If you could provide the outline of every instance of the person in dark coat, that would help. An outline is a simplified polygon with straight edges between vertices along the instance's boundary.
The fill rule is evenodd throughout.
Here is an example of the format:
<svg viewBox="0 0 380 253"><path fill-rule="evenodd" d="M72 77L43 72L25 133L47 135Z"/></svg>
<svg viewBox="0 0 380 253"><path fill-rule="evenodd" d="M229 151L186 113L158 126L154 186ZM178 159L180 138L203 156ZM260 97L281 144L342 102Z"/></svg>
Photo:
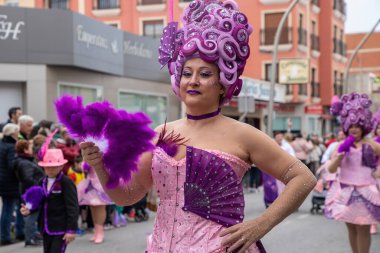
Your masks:
<svg viewBox="0 0 380 253"><path fill-rule="evenodd" d="M23 115L19 117L18 122L20 129L18 139L27 140L31 139L31 135L33 128L34 119L31 116L27 115Z"/></svg>
<svg viewBox="0 0 380 253"><path fill-rule="evenodd" d="M43 189L43 199L39 209L41 213L39 222L42 229L44 253L64 253L67 245L75 239L76 233L78 226L77 222L78 218L79 208L76 187L70 178L63 174L62 170L63 166L67 161L63 157L62 149L47 149L42 161L38 163L39 166L44 167L46 175L40 183ZM25 217L31 214L30 209L22 203L21 212Z"/></svg>
<svg viewBox="0 0 380 253"><path fill-rule="evenodd" d="M20 140L16 143L16 151L17 155L14 164L14 170L16 175L20 182L20 195L24 194L26 190L33 186L37 186L44 176L44 172L42 168L37 165L34 161L33 152L33 145L32 141ZM38 219L39 214L38 210L30 215L24 218L25 226L25 246L40 246L41 242L36 238L37 232L37 228L36 223Z"/></svg>
<svg viewBox="0 0 380 253"><path fill-rule="evenodd" d="M8 111L8 120L4 123L0 124L0 132L2 132L3 127L7 124L9 123L18 124L18 120L21 115L22 115L22 111L21 107L10 107Z"/></svg>
<svg viewBox="0 0 380 253"><path fill-rule="evenodd" d="M19 126L12 123L4 125L3 132L4 137L0 142L0 195L2 199L1 222L1 245L7 245L12 243L10 233L12 217L16 208L16 239L24 240L23 225L23 218L19 211L20 196L19 189L19 182L13 170L13 165L15 157L15 144L17 140L19 132Z"/></svg>

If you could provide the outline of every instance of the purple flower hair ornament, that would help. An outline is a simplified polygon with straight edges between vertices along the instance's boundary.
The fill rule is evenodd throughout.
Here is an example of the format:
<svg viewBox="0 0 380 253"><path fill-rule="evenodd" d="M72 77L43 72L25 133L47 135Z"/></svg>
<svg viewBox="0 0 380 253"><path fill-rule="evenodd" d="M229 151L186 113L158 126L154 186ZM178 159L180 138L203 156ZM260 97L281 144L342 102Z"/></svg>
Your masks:
<svg viewBox="0 0 380 253"><path fill-rule="evenodd" d="M22 196L23 199L25 203L25 205L30 211L34 211L38 209L39 209L40 206L44 197L44 195L43 188L40 186L33 186L29 188L28 189Z"/></svg>
<svg viewBox="0 0 380 253"><path fill-rule="evenodd" d="M237 96L241 90L242 80L239 78L244 70L246 62L250 54L249 41L249 37L253 30L249 24L246 16L240 12L236 2L233 0L222 2L218 0L194 0L185 9L182 18L183 27L177 30L177 24L171 21L164 30L161 40L161 45L159 49L159 62L163 65L168 64L169 72L171 76L171 82L174 93L180 98L179 87L184 64L189 59L196 57L200 58L206 62L216 64L220 71L219 75L220 83L225 89L225 97L219 102L222 104L229 102L232 96Z"/></svg>
<svg viewBox="0 0 380 253"><path fill-rule="evenodd" d="M106 170L109 175L109 180L106 185L109 190L120 185L127 184L130 180L133 172L138 171L137 162L141 154L147 151L153 150L154 146L151 142L156 133L148 126L151 122L148 116L141 112L135 113L131 113L121 110L117 110L107 101L94 103L84 107L82 103L82 98L78 97L74 98L66 95L55 101L56 110L59 121L66 126L71 135L82 141L89 141L95 143L99 148L103 155L103 160Z"/></svg>
<svg viewBox="0 0 380 253"><path fill-rule="evenodd" d="M346 94L341 97L340 101L335 101L331 106L330 110L331 114L336 116L340 116L342 127L345 134L348 135L349 128L353 125L359 125L362 129L365 136L372 131L373 125L372 114L369 109L372 103L367 94L359 94L354 92L350 94Z"/></svg>

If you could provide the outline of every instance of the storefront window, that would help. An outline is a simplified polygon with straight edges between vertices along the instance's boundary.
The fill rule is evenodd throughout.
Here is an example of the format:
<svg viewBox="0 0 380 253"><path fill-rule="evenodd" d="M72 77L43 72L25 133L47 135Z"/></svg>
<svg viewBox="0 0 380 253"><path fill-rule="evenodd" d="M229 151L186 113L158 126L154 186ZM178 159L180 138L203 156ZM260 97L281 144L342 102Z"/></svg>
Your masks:
<svg viewBox="0 0 380 253"><path fill-rule="evenodd" d="M75 96L82 96L84 105L85 105L99 101L103 100L103 92L102 88L93 86L94 87L88 86L77 85L69 84L59 84L59 90L58 88L59 96L61 96L67 94Z"/></svg>
<svg viewBox="0 0 380 253"><path fill-rule="evenodd" d="M308 125L308 133L316 133L316 119L314 118L309 118L308 121L309 122Z"/></svg>
<svg viewBox="0 0 380 253"><path fill-rule="evenodd" d="M288 117L278 117L274 119L273 124L273 131L287 131L288 129ZM294 131L301 131L301 121L300 117L291 117L292 125L291 129L289 129L293 132Z"/></svg>
<svg viewBox="0 0 380 253"><path fill-rule="evenodd" d="M167 115L167 96L153 95L141 94L129 92L120 92L119 95L118 107L127 111L128 112L135 112L142 111L150 117L153 122L151 126L153 128L165 122Z"/></svg>

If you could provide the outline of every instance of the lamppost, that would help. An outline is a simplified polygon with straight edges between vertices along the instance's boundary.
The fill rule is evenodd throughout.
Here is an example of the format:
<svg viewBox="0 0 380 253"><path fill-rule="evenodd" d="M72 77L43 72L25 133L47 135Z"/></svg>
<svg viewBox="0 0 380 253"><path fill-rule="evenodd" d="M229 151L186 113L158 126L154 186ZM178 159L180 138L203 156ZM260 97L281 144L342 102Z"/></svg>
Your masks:
<svg viewBox="0 0 380 253"><path fill-rule="evenodd" d="M273 129L273 117L274 95L275 88L276 72L276 67L278 50L278 46L282 29L287 18L295 6L299 1L300 0L293 0L292 2L282 17L282 18L276 31L273 47L273 55L271 67L271 79L270 77L271 82L270 87L269 102L268 115L267 134L271 137L273 137L272 129Z"/></svg>
<svg viewBox="0 0 380 253"><path fill-rule="evenodd" d="M349 71L353 62L353 60L357 54L359 50L369 38L372 33L373 33L380 22L380 17L379 19L375 24L370 32L365 35L367 36L363 37L363 38L357 46L354 51L350 57L345 71L345 75L344 78L345 82L344 93L346 94L348 93L349 77Z"/></svg>

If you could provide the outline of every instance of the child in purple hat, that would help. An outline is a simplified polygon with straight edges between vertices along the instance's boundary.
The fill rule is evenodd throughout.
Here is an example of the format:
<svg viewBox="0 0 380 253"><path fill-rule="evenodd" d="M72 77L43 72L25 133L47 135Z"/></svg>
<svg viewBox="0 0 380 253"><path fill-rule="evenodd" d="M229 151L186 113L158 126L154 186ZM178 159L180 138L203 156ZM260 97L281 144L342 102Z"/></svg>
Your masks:
<svg viewBox="0 0 380 253"><path fill-rule="evenodd" d="M67 245L75 239L77 227L78 213L79 208L78 204L76 187L69 177L63 174L62 169L67 162L63 157L63 152L59 149L46 149L43 155L43 159L37 164L44 168L46 175L40 183L40 187L31 188L23 195L26 205L22 204L21 212L25 217L35 210L40 208L40 226L42 229L44 253L48 253L65 252Z"/></svg>

